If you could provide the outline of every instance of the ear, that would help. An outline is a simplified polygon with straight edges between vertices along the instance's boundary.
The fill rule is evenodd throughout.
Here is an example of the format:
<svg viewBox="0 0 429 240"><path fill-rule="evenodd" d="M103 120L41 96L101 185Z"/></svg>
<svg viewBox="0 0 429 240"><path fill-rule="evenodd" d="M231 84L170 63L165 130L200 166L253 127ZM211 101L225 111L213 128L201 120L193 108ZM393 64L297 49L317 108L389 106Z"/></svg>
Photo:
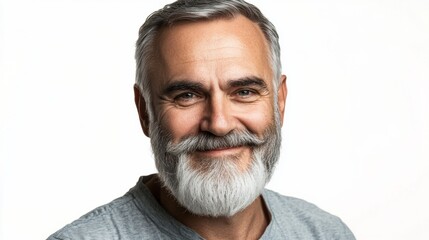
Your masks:
<svg viewBox="0 0 429 240"><path fill-rule="evenodd" d="M142 94L141 93L140 89L136 83L134 86L134 92L135 102L139 116L140 122L144 133L148 138L149 136L149 117L147 112L145 99L144 99Z"/></svg>
<svg viewBox="0 0 429 240"><path fill-rule="evenodd" d="M287 93L287 88L286 81L287 77L284 75L282 75L280 80L280 84L278 88L278 107L280 116L281 124L282 126L284 117L285 108Z"/></svg>

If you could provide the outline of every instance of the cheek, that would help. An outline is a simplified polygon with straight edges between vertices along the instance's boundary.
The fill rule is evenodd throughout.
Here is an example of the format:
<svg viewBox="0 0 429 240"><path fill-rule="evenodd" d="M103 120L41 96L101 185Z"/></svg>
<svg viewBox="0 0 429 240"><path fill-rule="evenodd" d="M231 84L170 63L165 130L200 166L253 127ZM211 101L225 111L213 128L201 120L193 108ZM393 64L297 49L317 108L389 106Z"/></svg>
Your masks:
<svg viewBox="0 0 429 240"><path fill-rule="evenodd" d="M273 108L271 104L257 104L259 105L250 106L244 111L240 111L239 117L240 121L244 126L248 130L256 134L260 137L263 137L266 129L274 123Z"/></svg>
<svg viewBox="0 0 429 240"><path fill-rule="evenodd" d="M199 120L199 112L195 110L191 110L177 109L172 108L165 111L160 115L160 123L164 129L168 130L168 132L172 135L172 139L174 143L178 143L181 139L190 135L194 135L198 132Z"/></svg>

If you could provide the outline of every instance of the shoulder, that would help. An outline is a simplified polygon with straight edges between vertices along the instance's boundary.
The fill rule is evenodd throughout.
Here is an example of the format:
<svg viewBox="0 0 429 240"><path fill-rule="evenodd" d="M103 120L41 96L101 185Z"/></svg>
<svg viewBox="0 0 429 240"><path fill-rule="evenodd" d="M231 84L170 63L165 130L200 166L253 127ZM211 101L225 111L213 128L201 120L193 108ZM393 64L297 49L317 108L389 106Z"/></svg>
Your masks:
<svg viewBox="0 0 429 240"><path fill-rule="evenodd" d="M47 240L64 240L69 239L78 240L84 240L131 239L173 239L174 234L170 233L169 222L167 218L162 213L156 201L144 184L146 177L141 177L135 186L128 191L125 195L95 209L82 216L78 219L67 225L50 236ZM163 225L169 225L166 227Z"/></svg>
<svg viewBox="0 0 429 240"><path fill-rule="evenodd" d="M268 208L271 212L273 220L284 233L288 236L293 235L300 238L297 239L355 239L348 227L344 224L340 218L329 213L321 209L315 205L304 200L292 197L284 196L278 193L266 189L263 196Z"/></svg>
<svg viewBox="0 0 429 240"><path fill-rule="evenodd" d="M132 196L128 194L124 196L114 200L91 211L82 216L78 219L67 225L50 236L48 239L112 239L115 233L114 229L118 227L116 222L125 222L127 218L130 218L129 214L132 214L134 206Z"/></svg>

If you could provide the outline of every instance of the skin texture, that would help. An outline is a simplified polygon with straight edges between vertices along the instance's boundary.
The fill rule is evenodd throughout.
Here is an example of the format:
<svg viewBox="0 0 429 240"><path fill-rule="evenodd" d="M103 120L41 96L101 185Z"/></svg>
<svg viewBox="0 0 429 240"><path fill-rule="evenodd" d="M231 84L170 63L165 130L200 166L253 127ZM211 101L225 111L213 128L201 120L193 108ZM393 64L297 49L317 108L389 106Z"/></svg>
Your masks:
<svg viewBox="0 0 429 240"><path fill-rule="evenodd" d="M273 90L273 75L270 67L268 46L262 32L256 24L240 15L230 19L223 18L206 21L180 23L162 30L159 36L157 49L158 55L151 78L152 104L154 112L154 123L149 123L144 100L136 86L135 89L135 99L144 133L148 135L149 124L159 124L171 134L173 142L177 143L185 137L194 135L200 132L207 132L221 137L234 130L246 129L262 138L265 130L274 122L274 91L278 91L278 105L282 124L287 93L285 75L281 76L279 88ZM173 198L161 186L157 179L146 183L162 205L171 215L184 224L193 229L206 239L258 239L262 234L270 220L261 197L257 199L243 211L229 218L214 218L191 215L179 206ZM198 164L198 159L207 158L238 157L240 169L246 169L251 161L251 149L247 145L233 148L195 152L191 154L192 164Z"/></svg>

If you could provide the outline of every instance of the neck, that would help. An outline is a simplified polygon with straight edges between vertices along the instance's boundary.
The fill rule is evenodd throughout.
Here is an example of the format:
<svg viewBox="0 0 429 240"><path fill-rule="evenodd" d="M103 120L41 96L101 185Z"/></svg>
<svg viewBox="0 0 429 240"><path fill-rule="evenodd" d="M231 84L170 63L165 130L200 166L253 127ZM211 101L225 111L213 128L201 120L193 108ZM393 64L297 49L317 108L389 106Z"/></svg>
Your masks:
<svg viewBox="0 0 429 240"><path fill-rule="evenodd" d="M242 211L230 217L212 217L195 215L186 210L177 203L176 199L163 187L161 185L157 179L146 183L152 193L158 201L170 215L183 224L192 229L205 239L258 239L261 237L269 223L269 214L261 196L257 198L247 207Z"/></svg>

